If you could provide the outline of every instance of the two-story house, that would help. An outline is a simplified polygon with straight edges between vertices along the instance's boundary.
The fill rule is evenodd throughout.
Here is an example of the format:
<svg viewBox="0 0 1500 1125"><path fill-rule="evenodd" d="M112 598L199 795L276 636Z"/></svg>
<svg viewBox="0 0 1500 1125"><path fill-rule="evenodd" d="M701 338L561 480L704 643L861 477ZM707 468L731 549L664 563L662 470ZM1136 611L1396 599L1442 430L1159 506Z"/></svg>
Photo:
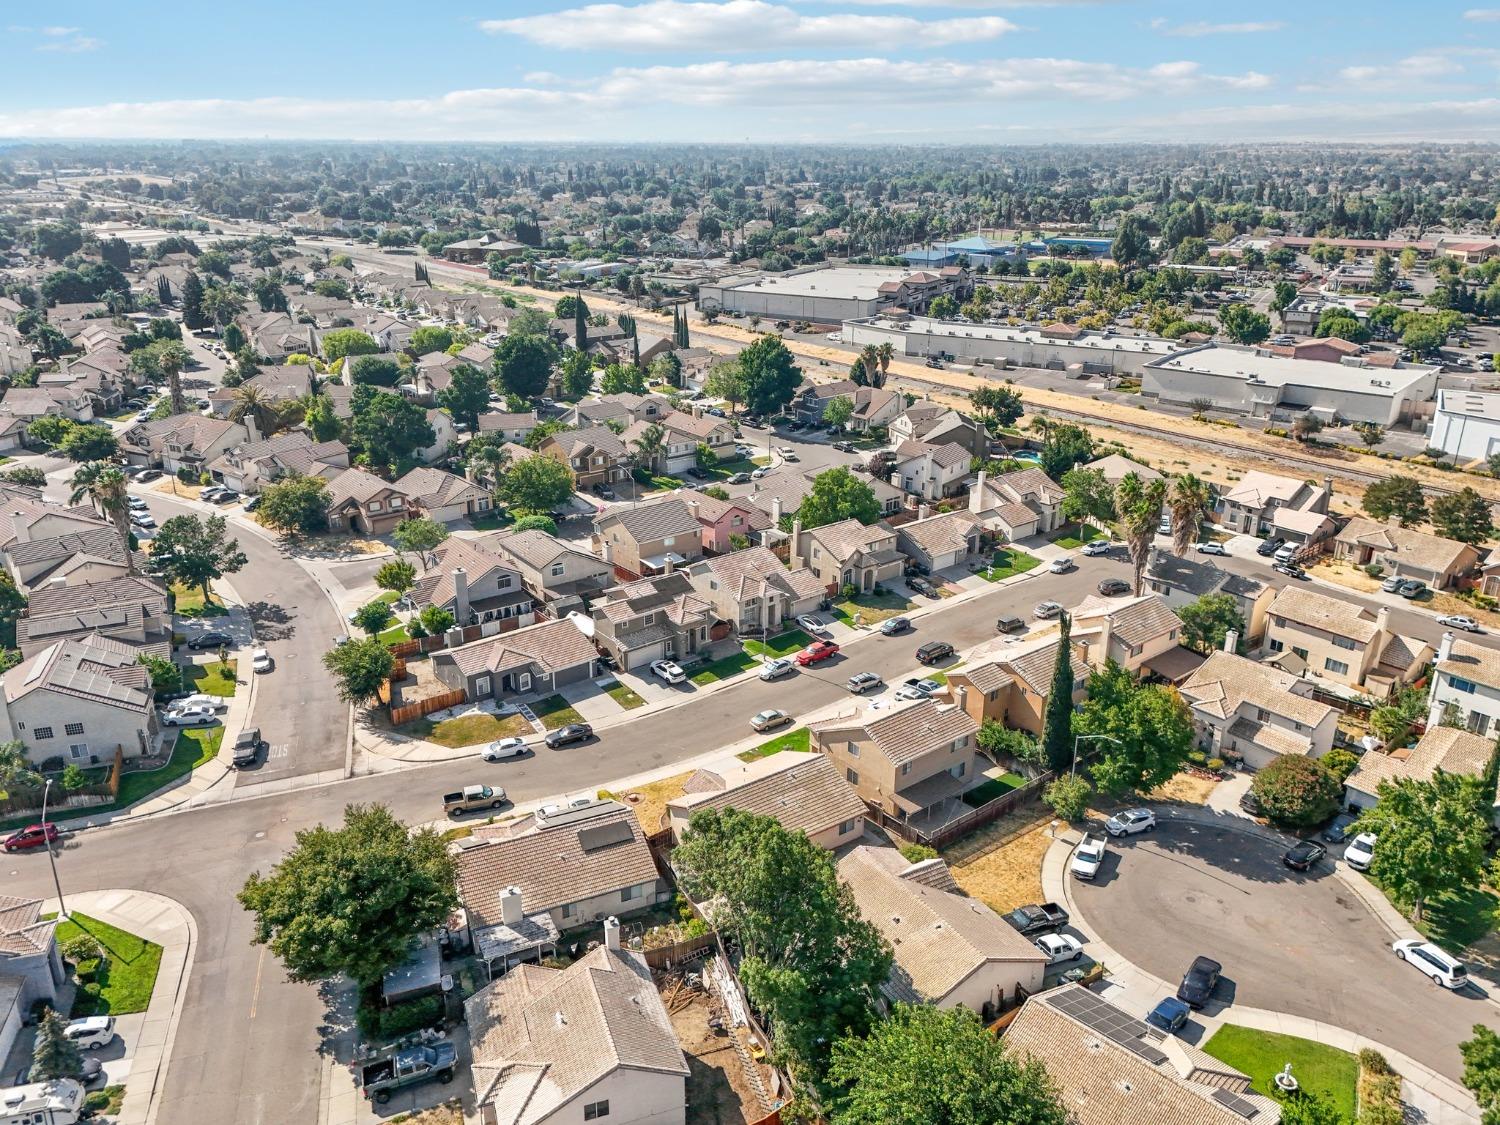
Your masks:
<svg viewBox="0 0 1500 1125"><path fill-rule="evenodd" d="M1331 478L1326 478L1321 488L1306 481L1251 469L1227 488L1220 500L1221 521L1228 531L1264 537L1278 531L1277 516L1283 510L1326 515L1332 490ZM1282 526L1287 526L1287 518L1282 517Z"/></svg>
<svg viewBox="0 0 1500 1125"><path fill-rule="evenodd" d="M1062 508L1064 489L1039 468L1025 468L991 477L985 470L979 472L968 496L968 509L988 530L1007 541L1014 542L1039 534L1050 534L1063 524Z"/></svg>
<svg viewBox="0 0 1500 1125"><path fill-rule="evenodd" d="M531 624L535 620L533 599L519 574L502 555L489 551L482 544L472 540L450 538L436 550L434 567L421 575L409 596L419 611L433 604L450 612L459 627L496 622L505 630Z"/></svg>
<svg viewBox="0 0 1500 1125"><path fill-rule="evenodd" d="M207 466L232 449L260 439L249 416L244 423L197 414L182 414L134 425L120 436L120 451L128 464L158 467L171 474L186 469L196 474L206 471Z"/></svg>
<svg viewBox="0 0 1500 1125"><path fill-rule="evenodd" d="M416 467L395 481L393 487L408 497L408 507L418 509L422 515L442 523L449 523L488 512L492 507L492 500L488 492L463 477L431 467Z"/></svg>
<svg viewBox="0 0 1500 1125"><path fill-rule="evenodd" d="M1244 639L1252 645L1258 644L1263 636L1269 608L1276 594L1275 588L1256 578L1227 571L1197 557L1179 557L1167 551L1154 550L1145 575L1145 586L1163 599L1170 608L1178 610L1210 595L1223 594L1232 598L1241 619L1245 624Z"/></svg>
<svg viewBox="0 0 1500 1125"><path fill-rule="evenodd" d="M528 412L492 412L481 414L478 419L480 435L493 435L506 442L523 444L528 436L539 424L539 419L535 411Z"/></svg>
<svg viewBox="0 0 1500 1125"><path fill-rule="evenodd" d="M940 823L950 802L983 781L984 759L976 755L977 724L962 708L928 699L881 711L864 708L810 725L811 748L830 757L843 773L845 779L867 805L896 820L915 824Z"/></svg>
<svg viewBox="0 0 1500 1125"><path fill-rule="evenodd" d="M601 426L608 422L616 422L626 427L637 421L658 421L674 410L671 401L664 396L655 394L638 395L628 392L602 396L578 402L563 417L569 424L582 428Z"/></svg>
<svg viewBox="0 0 1500 1125"><path fill-rule="evenodd" d="M276 435L269 439L235 447L209 463L208 470L215 480L249 496L255 494L265 487L291 476L316 476L330 478L349 467L349 449L342 441L314 442L305 431L298 430Z"/></svg>
<svg viewBox="0 0 1500 1125"><path fill-rule="evenodd" d="M93 633L82 638L57 641L0 675L0 737L21 744L28 759L38 763L56 758L82 768L109 763L118 747L129 760L151 753L157 722L148 669L138 661L138 648Z"/></svg>
<svg viewBox="0 0 1500 1125"><path fill-rule="evenodd" d="M432 654L432 675L449 690L463 689L469 702L537 695L547 696L566 686L587 682L597 671L598 652L572 619L541 622Z"/></svg>
<svg viewBox="0 0 1500 1125"><path fill-rule="evenodd" d="M351 532L375 536L391 533L397 524L413 515L405 493L390 483L358 467L343 470L329 481L327 492L327 519L329 530L335 532Z"/></svg>
<svg viewBox="0 0 1500 1125"><path fill-rule="evenodd" d="M17 644L23 658L29 658L61 640L81 640L95 633L135 649L139 655L171 656L172 624L167 591L160 583L135 575L77 584L46 584L35 590L15 624Z"/></svg>
<svg viewBox="0 0 1500 1125"><path fill-rule="evenodd" d="M1420 580L1435 589L1446 589L1478 566L1482 555L1477 547L1443 537L1401 527L1395 522L1382 523L1362 517L1354 517L1334 539L1334 556L1360 567L1379 565L1386 576L1398 576Z"/></svg>
<svg viewBox="0 0 1500 1125"><path fill-rule="evenodd" d="M955 442L950 442L943 445L932 445L919 441L906 442L896 450L896 460L891 479L908 494L927 501L935 502L962 491L963 482L968 478L972 456L967 449Z"/></svg>
<svg viewBox="0 0 1500 1125"><path fill-rule="evenodd" d="M956 410L930 402L918 402L907 408L889 423L889 436L894 449L909 441L919 441L930 444L939 445L955 442L969 450L973 456L982 457L988 453L990 439L988 431L979 423Z"/></svg>
<svg viewBox="0 0 1500 1125"><path fill-rule="evenodd" d="M1414 746L1366 750L1345 782L1345 793L1349 807L1359 810L1374 808L1379 802L1381 784L1407 780L1428 783L1439 769L1445 773L1482 778L1488 774L1496 753L1496 739L1478 733L1434 724L1429 726ZM1500 808L1496 792L1485 793L1492 824Z"/></svg>
<svg viewBox="0 0 1500 1125"><path fill-rule="evenodd" d="M289 403L312 394L315 377L309 365L263 366L241 385L255 388L265 400L278 404ZM238 387L221 387L210 391L207 396L213 415L219 418L228 417L238 398Z"/></svg>
<svg viewBox="0 0 1500 1125"><path fill-rule="evenodd" d="M548 617L561 618L572 612L586 612L586 602L596 597L614 581L611 566L597 556L558 539L539 529L518 532L502 532L471 543L492 552L520 574L523 584L535 603Z"/></svg>
<svg viewBox="0 0 1500 1125"><path fill-rule="evenodd" d="M1251 769L1260 770L1283 755L1322 757L1332 748L1337 719L1337 710L1312 698L1314 683L1276 668L1225 650L1213 653L1177 689L1189 707L1199 732L1201 748L1211 757L1242 761ZM1226 646L1232 648L1235 638L1226 638Z"/></svg>
<svg viewBox="0 0 1500 1125"><path fill-rule="evenodd" d="M705 559L688 567L685 573L699 594L709 602L717 619L732 624L741 637L758 637L779 631L783 623L815 609L827 594L823 582L808 568L788 569L767 547L755 546Z"/></svg>
<svg viewBox="0 0 1500 1125"><path fill-rule="evenodd" d="M12 387L5 392L2 405L6 413L30 421L45 416L55 416L83 423L93 419L93 400L85 389L70 386L56 386Z"/></svg>
<svg viewBox="0 0 1500 1125"><path fill-rule="evenodd" d="M700 525L703 550L709 554L723 554L736 549L734 539L757 543L773 525L770 515L747 498L722 500L699 491L682 492L682 498Z"/></svg>
<svg viewBox="0 0 1500 1125"><path fill-rule="evenodd" d="M701 524L683 499L673 497L637 507L618 507L601 513L594 522L594 539L596 550L623 579L670 573L703 557Z"/></svg>
<svg viewBox="0 0 1500 1125"><path fill-rule="evenodd" d="M411 381L404 389L411 397L422 403L431 405L436 403L438 395L452 384L454 370L467 364L457 356L442 352L434 352L418 357L411 367Z"/></svg>
<svg viewBox="0 0 1500 1125"><path fill-rule="evenodd" d="M1383 606L1374 612L1348 601L1300 588L1284 587L1269 607L1265 643L1268 661L1297 675L1304 674L1384 699L1398 687L1417 678L1434 651L1426 642L1395 633L1390 626L1390 610Z"/></svg>
<svg viewBox="0 0 1500 1125"><path fill-rule="evenodd" d="M116 527L82 507L66 507L40 500L40 494L17 486L0 485L0 559L19 588L30 591L44 585L79 584L124 576L130 562Z"/></svg>
<svg viewBox="0 0 1500 1125"><path fill-rule="evenodd" d="M607 485L625 478L629 471L630 452L616 434L601 424L577 430L559 432L547 436L540 444L538 452L559 461L568 467L573 475L575 489L591 488L597 485Z"/></svg>
<svg viewBox="0 0 1500 1125"><path fill-rule="evenodd" d="M965 665L948 672L949 691L957 705L968 713L976 724L993 721L1014 729L1024 730L1039 737L1043 731L1046 705L1060 648L1060 634L1053 632L1036 638L1024 638L1016 645L990 646L974 653ZM1074 678L1072 697L1076 704L1085 699L1088 668L1085 646L1075 643L1071 647L1071 666Z"/></svg>
<svg viewBox="0 0 1500 1125"><path fill-rule="evenodd" d="M632 582L608 590L591 607L596 643L623 671L643 668L659 659L686 660L708 646L715 615L713 605L698 593L685 573L678 571Z"/></svg>
<svg viewBox="0 0 1500 1125"><path fill-rule="evenodd" d="M895 581L902 575L906 559L899 550L896 531L882 521L866 527L854 518L806 531L795 521L789 544L789 564L794 570L805 566L812 571L831 594L849 585L862 593L871 593L876 585Z"/></svg>
<svg viewBox="0 0 1500 1125"><path fill-rule="evenodd" d="M790 407L804 420L815 424L822 422L829 405L837 399L848 399L852 412L844 425L846 430L858 433L889 426L901 413L905 404L904 396L890 388L863 386L846 379L831 383L806 386Z"/></svg>
<svg viewBox="0 0 1500 1125"><path fill-rule="evenodd" d="M1492 737L1500 733L1500 651L1455 636L1450 631L1440 638L1429 695L1429 726L1437 726L1448 707L1456 708L1458 721L1468 730L1477 734Z"/></svg>
<svg viewBox="0 0 1500 1125"><path fill-rule="evenodd" d="M1101 669L1110 660L1137 675L1142 675L1178 647L1181 634L1181 622L1158 594L1146 594L1122 599L1091 595L1071 610L1073 640L1085 646L1087 663L1092 667Z"/></svg>

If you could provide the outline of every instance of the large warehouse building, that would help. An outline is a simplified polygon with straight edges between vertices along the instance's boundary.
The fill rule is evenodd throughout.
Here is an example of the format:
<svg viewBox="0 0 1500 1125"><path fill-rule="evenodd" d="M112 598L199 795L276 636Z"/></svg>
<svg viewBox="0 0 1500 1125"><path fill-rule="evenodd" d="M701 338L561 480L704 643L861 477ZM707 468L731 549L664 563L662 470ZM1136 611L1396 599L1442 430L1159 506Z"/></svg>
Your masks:
<svg viewBox="0 0 1500 1125"><path fill-rule="evenodd" d="M1436 409L1429 432L1428 445L1454 457L1460 462L1483 460L1500 451L1500 394L1443 389L1438 392Z"/></svg>
<svg viewBox="0 0 1500 1125"><path fill-rule="evenodd" d="M1340 363L1284 357L1254 347L1208 344L1155 360L1143 368L1142 394L1162 401L1185 405L1206 401L1216 408L1269 418L1310 412L1330 421L1336 417L1347 422L1373 422L1386 427L1422 420L1422 405L1435 395L1439 368L1431 365L1401 364L1386 366L1371 365L1362 355L1350 355Z"/></svg>
<svg viewBox="0 0 1500 1125"><path fill-rule="evenodd" d="M883 309L898 307L912 311L924 311L937 296L947 295L963 302L973 287L968 271L952 265L936 270L915 271L904 267L841 265L837 266L813 266L783 274L750 274L699 285L697 304L700 309L740 315L757 315L771 319L802 320L830 324L870 316Z"/></svg>

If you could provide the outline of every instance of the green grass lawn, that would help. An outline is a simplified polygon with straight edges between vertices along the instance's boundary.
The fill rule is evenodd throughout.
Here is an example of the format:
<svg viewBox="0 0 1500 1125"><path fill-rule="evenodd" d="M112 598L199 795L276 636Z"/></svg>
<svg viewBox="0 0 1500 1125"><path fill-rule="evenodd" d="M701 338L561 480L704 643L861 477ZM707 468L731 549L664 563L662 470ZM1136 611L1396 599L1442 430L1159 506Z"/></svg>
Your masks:
<svg viewBox="0 0 1500 1125"><path fill-rule="evenodd" d="M855 614L859 614L863 625L874 625L907 612L915 607L915 603L895 593L886 593L881 595L865 594L849 599L840 599L834 603L833 613L846 624L853 626Z"/></svg>
<svg viewBox="0 0 1500 1125"><path fill-rule="evenodd" d="M232 659L224 662L215 661L204 664L189 665L185 670L185 687L193 691L223 697L232 697L236 692L237 661Z"/></svg>
<svg viewBox="0 0 1500 1125"><path fill-rule="evenodd" d="M927 672L924 677L940 684L946 685L948 682L948 674L959 669L964 665L965 661L961 660L941 670Z"/></svg>
<svg viewBox="0 0 1500 1125"><path fill-rule="evenodd" d="M1040 565L1040 559L1018 550L999 549L995 552L990 569L980 572L988 581L995 582L1027 572Z"/></svg>
<svg viewBox="0 0 1500 1125"><path fill-rule="evenodd" d="M617 681L613 681L610 686L605 688L605 693L624 709L633 709L644 705L646 700L628 686Z"/></svg>
<svg viewBox="0 0 1500 1125"><path fill-rule="evenodd" d="M771 637L765 642L749 638L743 642L745 651L753 656L764 656L770 658L788 656L809 645L813 640L807 633L799 629L794 629Z"/></svg>
<svg viewBox="0 0 1500 1125"><path fill-rule="evenodd" d="M1289 1061L1302 1089L1323 1095L1350 1121L1355 1115L1355 1089L1358 1069L1355 1055L1298 1037L1249 1029L1230 1024L1220 1028L1203 1048L1210 1055L1240 1070L1249 1076L1256 1091L1270 1096L1275 1087L1272 1079Z"/></svg>
<svg viewBox="0 0 1500 1125"><path fill-rule="evenodd" d="M1024 784L1024 779L1014 773L1007 773L999 776L990 778L978 786L964 793L961 798L965 804L977 808L1002 795Z"/></svg>
<svg viewBox="0 0 1500 1125"><path fill-rule="evenodd" d="M650 491L670 490L684 486L684 481L676 477L664 474L651 474L638 469L633 471L632 476L635 481Z"/></svg>
<svg viewBox="0 0 1500 1125"><path fill-rule="evenodd" d="M400 599L401 595L398 591L383 591L371 601L378 602L383 602L389 605Z"/></svg>
<svg viewBox="0 0 1500 1125"><path fill-rule="evenodd" d="M806 728L798 728L780 735L752 749L740 753L736 756L743 761L750 761L784 751L796 751L807 752L810 747L810 731Z"/></svg>
<svg viewBox="0 0 1500 1125"><path fill-rule="evenodd" d="M761 456L752 458L737 458L721 460L716 466L701 470L714 480L721 481L737 473L749 473L760 467L770 463L770 457Z"/></svg>
<svg viewBox="0 0 1500 1125"><path fill-rule="evenodd" d="M91 937L103 947L105 955L90 980L80 980L71 1011L72 1019L96 1015L119 1015L145 1011L149 1004L159 970L162 948L156 944L82 914L73 914L56 927L57 944L64 945L74 938L85 935Z"/></svg>
<svg viewBox="0 0 1500 1125"><path fill-rule="evenodd" d="M452 748L461 748L513 736L522 736L533 733L532 725L519 714L500 718L487 712L442 720L435 723L425 717L399 727L399 732Z"/></svg>
<svg viewBox="0 0 1500 1125"><path fill-rule="evenodd" d="M582 715L560 695L554 695L531 705L532 710L548 731L571 724L584 722Z"/></svg>
<svg viewBox="0 0 1500 1125"><path fill-rule="evenodd" d="M760 662L748 652L740 652L721 659L704 664L689 675L692 683L702 685L725 679L757 667Z"/></svg>
<svg viewBox="0 0 1500 1125"><path fill-rule="evenodd" d="M1481 940L1493 931L1500 920L1500 895L1488 887L1473 887L1454 893L1446 893L1430 899L1425 905L1423 921L1415 926L1423 935L1454 954L1463 956L1469 946Z"/></svg>
<svg viewBox="0 0 1500 1125"><path fill-rule="evenodd" d="M220 604L206 602L201 589L196 587L188 587L175 582L171 588L174 598L175 610L178 615L189 618L217 617L226 615L229 611Z"/></svg>
<svg viewBox="0 0 1500 1125"><path fill-rule="evenodd" d="M1085 524L1078 533L1062 536L1052 540L1056 545L1065 548L1072 549L1080 547L1084 544L1104 535L1102 531L1094 526Z"/></svg>
<svg viewBox="0 0 1500 1125"><path fill-rule="evenodd" d="M387 645L406 641L411 639L405 624L400 623L380 633L377 638L383 643Z"/></svg>
<svg viewBox="0 0 1500 1125"><path fill-rule="evenodd" d="M515 521L508 511L494 508L486 512L468 517L471 525L476 530L485 531L500 530Z"/></svg>

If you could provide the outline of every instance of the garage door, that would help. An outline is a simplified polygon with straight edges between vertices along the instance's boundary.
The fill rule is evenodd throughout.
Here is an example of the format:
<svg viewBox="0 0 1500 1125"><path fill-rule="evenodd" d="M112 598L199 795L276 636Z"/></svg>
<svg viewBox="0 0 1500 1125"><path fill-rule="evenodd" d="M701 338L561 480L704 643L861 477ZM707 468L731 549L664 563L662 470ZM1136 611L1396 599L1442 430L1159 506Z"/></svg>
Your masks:
<svg viewBox="0 0 1500 1125"><path fill-rule="evenodd" d="M633 670L647 668L651 663L664 657L664 643L658 643L627 653L627 670Z"/></svg>

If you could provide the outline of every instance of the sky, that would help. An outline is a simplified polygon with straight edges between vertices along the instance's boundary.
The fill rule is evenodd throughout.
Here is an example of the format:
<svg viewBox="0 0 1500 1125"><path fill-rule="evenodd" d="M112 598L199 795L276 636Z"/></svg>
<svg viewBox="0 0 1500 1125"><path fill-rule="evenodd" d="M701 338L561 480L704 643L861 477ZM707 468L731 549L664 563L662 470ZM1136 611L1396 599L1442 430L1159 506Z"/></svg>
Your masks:
<svg viewBox="0 0 1500 1125"><path fill-rule="evenodd" d="M1500 8L1432 0L1176 3L1142 0L631 0L615 3L521 0L397 3L386 0L267 0L221 3L8 0L0 6L6 49L0 72L0 137L560 141L822 142L864 144L1247 141L1500 141Z"/></svg>

